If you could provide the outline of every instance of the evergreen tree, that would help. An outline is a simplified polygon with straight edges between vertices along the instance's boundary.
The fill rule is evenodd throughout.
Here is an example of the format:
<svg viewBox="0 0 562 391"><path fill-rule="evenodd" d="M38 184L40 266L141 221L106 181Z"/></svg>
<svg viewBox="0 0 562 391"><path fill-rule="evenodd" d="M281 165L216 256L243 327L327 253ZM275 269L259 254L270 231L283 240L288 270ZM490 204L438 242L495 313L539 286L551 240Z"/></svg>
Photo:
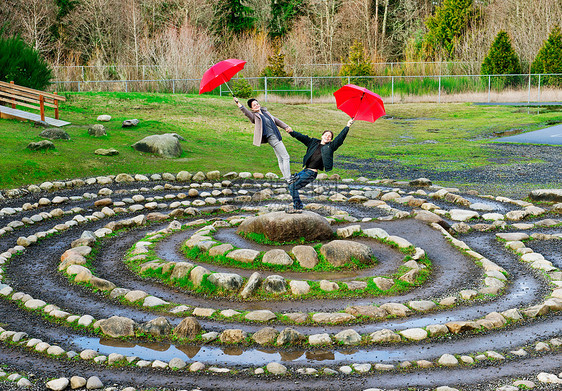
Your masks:
<svg viewBox="0 0 562 391"><path fill-rule="evenodd" d="M268 25L269 35L272 39L283 37L290 31L295 21L299 16L303 16L306 12L308 5L308 0L271 0L271 18Z"/></svg>
<svg viewBox="0 0 562 391"><path fill-rule="evenodd" d="M559 26L555 26L552 30L547 39L535 58L531 66L531 73L562 73L562 34ZM560 87L562 86L562 76L544 76L541 80L541 85L544 81L544 84Z"/></svg>
<svg viewBox="0 0 562 391"><path fill-rule="evenodd" d="M213 13L214 15L213 23L214 27L214 33L218 36L221 41L228 38L229 33L239 35L251 31L254 27L255 22L254 11L253 9L244 5L241 0L217 0L215 4Z"/></svg>
<svg viewBox="0 0 562 391"><path fill-rule="evenodd" d="M430 16L426 21L426 26L428 30L424 37L424 51L430 57L437 57L442 54L445 58L453 58L457 43L464 33L469 25L470 20L476 16L473 6L473 0L444 0L436 10L434 16Z"/></svg>
<svg viewBox="0 0 562 391"><path fill-rule="evenodd" d="M369 58L363 45L360 41L355 40L353 45L349 48L349 54L347 60L342 60L343 64L339 72L339 76L371 76L373 73L373 65L370 58ZM345 85L349 81L354 84L360 84L367 85L366 79L352 78L344 78L343 81Z"/></svg>
<svg viewBox="0 0 562 391"><path fill-rule="evenodd" d="M278 47L275 53L271 56L268 57L268 61L269 65L264 68L260 75L262 77L269 77L274 78L270 80L268 78L268 86L276 88L292 83L292 79L275 79L276 78L289 78L292 76L292 72L287 72L285 69L285 55L281 53L280 49Z"/></svg>
<svg viewBox="0 0 562 391"><path fill-rule="evenodd" d="M0 81L10 82L11 81L18 85L41 90L48 86L53 76L51 68L35 49L22 40L18 35L10 38L4 38L0 37Z"/></svg>
<svg viewBox="0 0 562 391"><path fill-rule="evenodd" d="M481 74L486 75L521 74L521 69L519 59L512 46L511 41L508 35L505 31L500 31L496 37L481 67ZM516 84L520 77L509 77L504 79L505 83L511 85Z"/></svg>

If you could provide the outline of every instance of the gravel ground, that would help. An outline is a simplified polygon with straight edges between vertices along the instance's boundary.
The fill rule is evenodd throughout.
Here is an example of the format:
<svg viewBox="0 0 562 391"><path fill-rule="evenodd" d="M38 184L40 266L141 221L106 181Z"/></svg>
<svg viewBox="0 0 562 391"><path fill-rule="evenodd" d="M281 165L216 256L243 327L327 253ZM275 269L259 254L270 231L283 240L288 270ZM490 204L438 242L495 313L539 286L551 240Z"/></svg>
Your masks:
<svg viewBox="0 0 562 391"><path fill-rule="evenodd" d="M357 159L344 155L340 155L339 165L345 169L358 171L367 178L387 178L399 180L410 180L422 177L430 178L435 184L447 183L466 190L476 190L483 194L501 194L509 197L522 198L526 197L530 191L539 188L558 188L562 186L562 146L506 144L493 144L486 147L499 157L490 162L490 166L473 169L453 171L446 170L442 171L430 170L414 166L404 166L395 160ZM541 163L525 163L520 160L538 159Z"/></svg>

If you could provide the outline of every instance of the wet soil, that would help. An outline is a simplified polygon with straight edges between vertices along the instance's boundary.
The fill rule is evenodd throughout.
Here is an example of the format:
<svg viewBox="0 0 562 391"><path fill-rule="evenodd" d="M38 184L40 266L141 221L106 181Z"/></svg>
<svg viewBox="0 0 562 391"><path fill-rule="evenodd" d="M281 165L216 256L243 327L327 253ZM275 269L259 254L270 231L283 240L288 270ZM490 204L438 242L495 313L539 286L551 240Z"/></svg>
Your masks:
<svg viewBox="0 0 562 391"><path fill-rule="evenodd" d="M361 390L369 388L402 389L433 389L439 385L460 386L474 390L492 390L497 384L508 384L515 378L535 378L540 371L559 373L562 353L558 350L542 354L534 353L533 346L537 342L560 336L561 315L553 314L480 334L465 334L407 344L346 348L340 346L304 350L297 347L273 348L202 345L174 346L171 342L123 341L102 339L92 334L48 321L37 313L24 310L6 298L0 298L0 325L8 330L22 331L68 350L96 349L102 354L116 352L149 360L159 359L165 361L178 356L187 362L202 361L208 365L225 366L239 370L235 375L162 371L132 367L110 368L79 360L59 360L16 346L0 344L0 363L8 370L31 373L41 379L78 374L84 377L97 376L107 385L113 384L160 389L245 390L251 387L285 390ZM200 296L135 275L123 263L126 251L149 232L165 227L167 222L127 231L103 241L92 265L96 275L114 282L119 287L142 290L168 301L194 306L244 310L267 309L279 312L311 312L340 311L349 306L441 298L455 294L461 289L477 289L483 277L482 271L472 259L455 249L437 232L415 219L360 223L363 229L377 227L404 238L425 250L432 262L432 275L427 283L398 297L361 297L357 298L251 302ZM5 267L3 282L34 297L56 305L71 313L92 315L98 320L118 314L142 323L161 315L157 312L124 305L88 288L69 283L57 270L61 255L84 230L93 231L105 225L105 220L80 225L46 238L13 258ZM473 320L491 312L526 307L539 303L551 290L542 274L533 271L496 241L494 233L474 232L458 236L472 248L506 269L510 277L508 288L500 295L479 301L462 302L449 309L406 317L365 322L348 326L324 325L290 325L304 334L334 333L350 327L363 334L383 329L400 330L459 320ZM282 377L253 375L252 369L276 361L295 368L337 368L359 362L386 363L435 359L446 353L465 354L495 350L504 353L526 346L530 356L523 358L510 357L504 362L482 361L473 366L377 372L367 375L304 376L295 373ZM73 217L72 213L61 218L19 228L0 237L0 253L13 246L18 237L32 235ZM374 268L359 271L376 274L394 271L403 257L397 251L371 241L365 241L372 245L380 262ZM193 231L182 231L161 242L157 249L158 255L167 260L185 260L178 247ZM561 241L534 241L528 245L560 267ZM230 328L241 328L250 334L265 326L227 321L201 320L202 328L208 331L220 331ZM266 250L268 246L253 244L225 228L215 236L223 242L231 241L240 246ZM373 209L343 204L338 206L358 218L374 216ZM93 208L93 200L82 200L61 205L64 210L77 206L85 209L84 216L100 208ZM53 193L28 196L2 203L2 207L36 202L40 196L53 197ZM81 195L86 191L97 192L97 187L92 187L60 191L61 195ZM503 213L517 207L479 199L492 204ZM297 273L300 278L319 279L326 277L319 273ZM343 281L354 276L343 273L330 276L330 280ZM144 197L161 196L173 190L144 192ZM540 228L532 232L559 233L560 228ZM167 317L174 326L182 319L167 313ZM18 219L35 215L36 210L17 214ZM7 225L13 217L0 217L0 227ZM274 322L269 325L281 331L288 325ZM115 194L110 197L115 201L132 196ZM0 389L11 389L10 383L0 382ZM233 270L207 264L211 270ZM40 382L31 389L44 389ZM410 210L402 205L392 205L399 209ZM246 271L237 268L235 272L245 275ZM434 201L449 208L449 203ZM118 219L133 216L125 213ZM127 189L125 184L114 188ZM546 385L543 389L556 389Z"/></svg>

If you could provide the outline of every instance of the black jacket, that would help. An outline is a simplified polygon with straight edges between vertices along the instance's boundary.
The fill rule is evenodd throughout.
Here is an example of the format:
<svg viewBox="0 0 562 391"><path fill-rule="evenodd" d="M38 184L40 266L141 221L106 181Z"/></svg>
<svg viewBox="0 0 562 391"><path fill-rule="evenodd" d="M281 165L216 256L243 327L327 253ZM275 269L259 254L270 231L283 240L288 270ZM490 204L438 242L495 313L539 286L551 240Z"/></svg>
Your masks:
<svg viewBox="0 0 562 391"><path fill-rule="evenodd" d="M321 151L325 171L331 171L333 167L333 154L343 143L349 131L349 127L346 126L332 141L324 145ZM316 138L312 138L308 136L292 130L289 134L307 146L307 150L303 160L303 166L305 166L307 161L312 155L316 149L320 146L321 140Z"/></svg>

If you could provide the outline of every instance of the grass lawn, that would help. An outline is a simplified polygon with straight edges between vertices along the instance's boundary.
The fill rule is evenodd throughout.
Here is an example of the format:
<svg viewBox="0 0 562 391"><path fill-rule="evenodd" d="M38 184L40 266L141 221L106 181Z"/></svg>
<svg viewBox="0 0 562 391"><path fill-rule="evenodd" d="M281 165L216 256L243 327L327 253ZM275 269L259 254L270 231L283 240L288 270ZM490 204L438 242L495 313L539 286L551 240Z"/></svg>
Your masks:
<svg viewBox="0 0 562 391"><path fill-rule="evenodd" d="M258 148L252 145L253 126L237 108L231 98L196 95L104 92L100 93L66 93L67 101L61 106L61 118L73 124L63 128L72 136L70 141L54 140L56 150L41 152L31 152L25 147L31 142L41 141L39 134L42 129L30 123L11 120L0 120L0 188L5 189L48 180L61 180L122 173L137 173L148 174L186 170L191 172L217 170L225 173L229 171L272 172L280 174L274 152L266 145ZM354 124L345 143L337 153L361 159L373 158L397 161L403 165L423 167L427 169L464 169L495 164L489 160L497 157L486 146L496 132L518 129L529 131L543 128L560 120L560 111L544 109L503 106L474 106L470 104L423 104L387 104L387 116L373 124L359 121ZM263 103L273 114L292 126L294 130L316 137L325 129L333 130L337 134L346 124L349 116L336 109L335 104L301 104ZM188 140L181 143L184 152L180 158L166 159L135 151L130 145L146 136L170 132L176 133ZM285 144L291 156L292 171L298 170L306 147L283 132ZM88 135L88 125L97 123L96 119L99 114L110 114L113 120L103 123L108 133L107 137L97 138ZM120 155L109 157L94 155L96 148L116 148ZM334 172L346 177L357 177L362 173L346 171L339 167L337 156ZM140 125L132 128L121 128L122 120L140 119ZM534 162L530 156L525 162Z"/></svg>

